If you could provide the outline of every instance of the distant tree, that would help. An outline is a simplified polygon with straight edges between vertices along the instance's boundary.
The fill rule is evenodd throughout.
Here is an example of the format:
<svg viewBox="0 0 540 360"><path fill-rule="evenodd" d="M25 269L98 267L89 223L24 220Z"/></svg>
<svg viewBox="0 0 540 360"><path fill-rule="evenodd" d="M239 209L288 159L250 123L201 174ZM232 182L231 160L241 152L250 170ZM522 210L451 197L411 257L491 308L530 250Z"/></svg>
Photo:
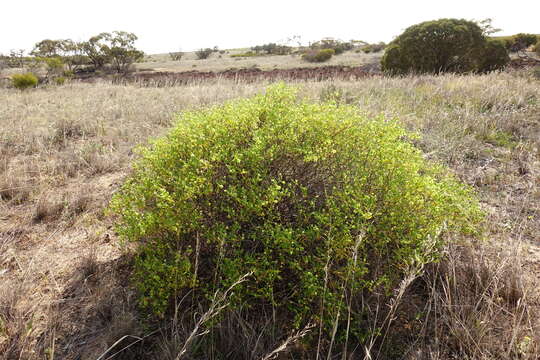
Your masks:
<svg viewBox="0 0 540 360"><path fill-rule="evenodd" d="M62 49L62 44L63 40L57 40L45 39L35 44L34 48L30 53L30 55L38 57L55 57L59 56Z"/></svg>
<svg viewBox="0 0 540 360"><path fill-rule="evenodd" d="M206 48L204 49L200 49L195 52L195 54L198 60L200 60L207 59L214 51L214 50L210 48Z"/></svg>
<svg viewBox="0 0 540 360"><path fill-rule="evenodd" d="M89 60L95 69L99 69L103 68L105 64L109 61L107 50L108 46L108 41L111 37L111 33L105 33L105 32L92 37L87 41L80 43L80 48L83 54L87 56Z"/></svg>
<svg viewBox="0 0 540 360"><path fill-rule="evenodd" d="M282 55L287 55L291 53L292 49L290 46L285 45L281 45L274 43L267 43L269 44L265 44L252 47L251 50L258 54L259 53L263 52L267 54Z"/></svg>
<svg viewBox="0 0 540 360"><path fill-rule="evenodd" d="M55 40L45 39L36 44L30 54L38 58L59 58L64 65L66 65L69 71L73 71L83 65L88 64L88 57L84 55L84 52L82 43L77 43L70 39L65 39Z"/></svg>
<svg viewBox="0 0 540 360"><path fill-rule="evenodd" d="M119 73L127 73L130 69L131 65L136 62L141 60L144 56L145 53L135 48L134 44L138 37L133 33L122 31L114 31L108 39L111 45L103 48L103 50L106 56L110 61L114 69Z"/></svg>
<svg viewBox="0 0 540 360"><path fill-rule="evenodd" d="M126 73L130 68L132 64L140 60L144 57L144 53L136 48L134 44L138 37L133 33L122 31L115 31L111 33L104 32L92 37L87 41L77 44L77 49L88 58L93 65L95 69L100 69L109 63L119 73Z"/></svg>
<svg viewBox="0 0 540 360"><path fill-rule="evenodd" d="M83 47L82 43L75 42L71 40L65 40L63 47L63 61L66 65L70 73L79 69L83 66L89 64L89 59L84 53Z"/></svg>
<svg viewBox="0 0 540 360"><path fill-rule="evenodd" d="M315 50L328 49L333 49L336 55L342 54L344 52L352 49L354 45L349 42L345 42L331 38L324 38L320 40L311 44L310 47Z"/></svg>

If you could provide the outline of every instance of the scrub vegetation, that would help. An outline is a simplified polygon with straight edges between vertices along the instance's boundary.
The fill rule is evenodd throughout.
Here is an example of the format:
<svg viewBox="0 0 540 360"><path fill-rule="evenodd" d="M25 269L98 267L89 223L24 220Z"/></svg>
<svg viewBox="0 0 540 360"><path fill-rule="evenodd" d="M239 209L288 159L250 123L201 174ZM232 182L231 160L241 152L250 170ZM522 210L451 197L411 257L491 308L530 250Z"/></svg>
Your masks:
<svg viewBox="0 0 540 360"><path fill-rule="evenodd" d="M536 359L540 357L540 84L535 68L501 70L508 54L502 43L490 38L489 22L472 26L483 58L449 56L465 62L423 71L366 71L353 79L343 67L336 77L245 77L196 76L181 82L154 82L128 77L142 54L134 47L135 35L126 32L104 33L87 41L85 65L80 65L69 40L36 43L37 56L14 52L0 78L0 359L422 359ZM178 51L173 63L226 67L234 60L289 67L288 60L304 64L306 54L333 53L327 63L346 60L357 63L361 57L386 61L397 51L399 60L410 53L402 48L411 29L390 45L324 39L308 47L268 44L241 50L208 49L208 59ZM533 52L521 47L514 56L533 64L537 61ZM511 40L535 50L530 34L518 34ZM82 75L88 67L109 76ZM446 19L419 28L455 24ZM301 74L320 74L308 68Z"/></svg>

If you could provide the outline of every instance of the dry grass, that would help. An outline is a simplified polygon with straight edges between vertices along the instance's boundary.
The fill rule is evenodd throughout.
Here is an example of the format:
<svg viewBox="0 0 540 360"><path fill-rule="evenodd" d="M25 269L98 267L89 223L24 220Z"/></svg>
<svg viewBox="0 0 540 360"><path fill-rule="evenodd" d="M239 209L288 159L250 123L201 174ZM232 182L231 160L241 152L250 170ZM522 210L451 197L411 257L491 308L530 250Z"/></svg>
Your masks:
<svg viewBox="0 0 540 360"><path fill-rule="evenodd" d="M127 281L131 261L126 249L120 248L103 209L129 169L134 147L164 133L171 123L172 115L185 109L209 105L263 91L266 83L246 84L222 81L177 87L159 88L74 83L61 87L44 88L23 92L0 88L0 359L27 358L95 359L124 335L141 337L150 332L142 329L134 295ZM422 136L416 141L430 159L449 165L462 180L476 187L487 215L485 240L461 240L449 245L444 261L426 271L403 296L392 326L387 329L386 343L372 347L389 354L389 347L411 359L440 359L461 358L478 359L539 358L539 307L540 247L540 83L524 73L503 73L483 76L425 76L406 78L372 78L354 82L338 81L301 83L303 96L356 104L368 115L384 114L390 121L399 121ZM263 357L288 339L264 339L264 329L248 329L245 314L231 313L217 332L231 335L229 347ZM114 358L143 358L160 347L157 335L166 348L182 349L185 338L169 330L146 338ZM192 329L186 322L182 334L189 334Z"/></svg>
<svg viewBox="0 0 540 360"><path fill-rule="evenodd" d="M169 54L161 54L148 56L145 62L136 64L137 70L148 70L177 72L186 71L222 71L234 68L238 69L243 68L251 68L255 67L264 70L297 68L304 67L317 67L323 65L334 65L357 66L379 62L382 53L376 54L371 54L357 53L353 51L348 51L340 55L332 57L329 61L322 64L310 63L303 60L300 55L272 55L241 58L232 58L230 55L242 53L248 50L232 50L225 54L213 53L208 59L202 60L197 60L195 53L191 52L186 53L180 61L171 61Z"/></svg>

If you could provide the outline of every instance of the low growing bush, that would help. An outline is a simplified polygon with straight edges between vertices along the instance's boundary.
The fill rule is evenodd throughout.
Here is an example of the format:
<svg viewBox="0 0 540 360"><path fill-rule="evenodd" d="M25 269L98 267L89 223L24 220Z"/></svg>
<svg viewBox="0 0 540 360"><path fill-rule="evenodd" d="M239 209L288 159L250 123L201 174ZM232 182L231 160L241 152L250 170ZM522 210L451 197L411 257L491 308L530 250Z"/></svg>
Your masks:
<svg viewBox="0 0 540 360"><path fill-rule="evenodd" d="M305 53L302 55L302 59L309 62L323 62L327 61L332 58L332 57L335 53L336 52L332 49L324 49L320 50L309 50Z"/></svg>
<svg viewBox="0 0 540 360"><path fill-rule="evenodd" d="M384 42L379 42L381 43L373 44L369 44L361 48L361 51L365 53L376 53L380 52L385 49L386 45Z"/></svg>
<svg viewBox="0 0 540 360"><path fill-rule="evenodd" d="M112 200L111 209L118 217L117 229L122 238L140 244L133 274L142 306L160 315L173 310L175 300L183 298L182 311L192 318L202 305L209 303L215 291L227 288L246 273L253 273L249 280L237 286L230 299L230 309L242 309L249 327L265 326L262 314L273 314L272 330L283 336L311 322L320 324L325 345L329 343L336 327L336 342L342 342L346 334L360 342L368 332L360 302L362 294L378 291L389 293L409 270L435 260L442 233L468 232L479 217L478 205L467 188L459 183L442 168L427 163L420 152L406 140L411 136L393 121L364 118L355 107L330 102L319 104L299 100L294 89L279 84L268 89L266 94L231 102L205 110L183 113L172 132L141 151L132 174ZM351 330L343 320L351 316Z"/></svg>
<svg viewBox="0 0 540 360"><path fill-rule="evenodd" d="M64 85L66 81L66 77L61 76L59 77L54 78L54 83L59 86Z"/></svg>
<svg viewBox="0 0 540 360"><path fill-rule="evenodd" d="M24 90L29 88L36 87L38 83L38 78L32 73L27 73L23 74L16 74L12 76L12 85L16 88L20 90Z"/></svg>

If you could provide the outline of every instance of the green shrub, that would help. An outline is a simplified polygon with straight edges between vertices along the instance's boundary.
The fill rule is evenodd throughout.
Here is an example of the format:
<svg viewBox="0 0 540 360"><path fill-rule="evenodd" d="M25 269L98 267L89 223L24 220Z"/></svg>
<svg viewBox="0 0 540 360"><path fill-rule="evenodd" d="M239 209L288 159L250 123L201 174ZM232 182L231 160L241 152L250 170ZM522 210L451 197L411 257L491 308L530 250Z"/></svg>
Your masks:
<svg viewBox="0 0 540 360"><path fill-rule="evenodd" d="M377 53L385 49L386 45L384 42L379 42L381 43L374 44L370 44L366 45L361 48L361 51L365 53Z"/></svg>
<svg viewBox="0 0 540 360"><path fill-rule="evenodd" d="M24 90L28 88L36 87L38 83L38 78L32 73L27 73L23 74L16 74L12 76L12 83L15 88L22 90Z"/></svg>
<svg viewBox="0 0 540 360"><path fill-rule="evenodd" d="M510 58L506 49L503 41L497 40L493 40L489 39L486 44L480 60L479 59L478 71L483 72L488 72L501 69L507 65L510 60Z"/></svg>
<svg viewBox="0 0 540 360"><path fill-rule="evenodd" d="M411 60L401 48L398 44L393 44L391 43L386 49L381 62L382 70L387 73L395 75L400 75L405 74L412 71L413 67Z"/></svg>
<svg viewBox="0 0 540 360"><path fill-rule="evenodd" d="M336 52L332 49L324 49L320 50L310 50L305 53L302 55L302 59L309 62L323 62L327 61L332 58L332 57L335 53Z"/></svg>
<svg viewBox="0 0 540 360"><path fill-rule="evenodd" d="M215 291L226 289L245 273L254 272L250 280L236 287L230 299L232 309L241 308L253 325L264 314L273 314L277 322L274 330L283 334L314 320L324 325L326 340L332 337L333 320L338 312L346 316L343 296L353 297L352 322L355 336L361 336L367 327L358 308L361 294L376 290L389 292L400 281L408 268L431 262L436 258L440 232L469 232L480 213L469 191L439 167L428 164L417 149L406 140L410 135L393 121L364 118L355 107L330 102L318 104L298 100L294 89L279 84L268 89L265 95L231 102L205 110L184 113L169 134L140 151L141 157L134 165L134 171L112 200L111 209L118 217L117 230L122 238L139 244L134 274L142 305L162 315L175 306L173 300L183 298L182 311L200 311ZM343 334L345 326L340 321L337 334Z"/></svg>
<svg viewBox="0 0 540 360"><path fill-rule="evenodd" d="M455 19L441 19L421 23L407 28L404 33L391 42L381 61L383 71L393 74L416 73L467 72L477 70L486 43L486 39L481 28L475 22Z"/></svg>
<svg viewBox="0 0 540 360"><path fill-rule="evenodd" d="M55 84L60 86L65 84L66 80L66 78L62 76L54 78L54 82Z"/></svg>

